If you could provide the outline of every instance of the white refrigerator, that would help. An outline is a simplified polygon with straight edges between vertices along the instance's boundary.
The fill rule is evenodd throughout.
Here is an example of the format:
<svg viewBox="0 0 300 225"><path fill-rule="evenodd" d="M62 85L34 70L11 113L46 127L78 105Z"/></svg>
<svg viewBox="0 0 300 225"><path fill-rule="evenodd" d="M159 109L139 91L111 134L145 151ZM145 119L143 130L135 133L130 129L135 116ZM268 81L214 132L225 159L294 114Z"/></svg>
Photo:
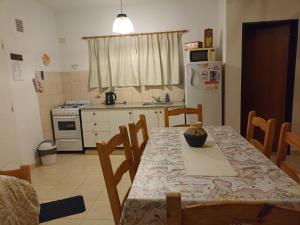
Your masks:
<svg viewBox="0 0 300 225"><path fill-rule="evenodd" d="M195 108L198 104L202 104L203 112L203 125L222 125L222 63L217 61L209 61L211 62L206 62L190 63L186 64L185 83L185 97L186 107L190 107ZM187 115L187 123L189 123L197 120L197 117L192 115Z"/></svg>

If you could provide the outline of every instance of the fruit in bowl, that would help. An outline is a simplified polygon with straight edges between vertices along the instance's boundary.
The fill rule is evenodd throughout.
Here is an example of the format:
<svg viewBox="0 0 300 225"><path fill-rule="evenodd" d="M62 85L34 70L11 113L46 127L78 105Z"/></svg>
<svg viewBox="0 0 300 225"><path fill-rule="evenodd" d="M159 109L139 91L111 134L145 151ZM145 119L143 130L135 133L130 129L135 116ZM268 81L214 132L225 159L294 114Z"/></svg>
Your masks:
<svg viewBox="0 0 300 225"><path fill-rule="evenodd" d="M207 133L203 128L199 126L195 127L196 126L192 126L186 130L184 134L184 136L188 144L192 147L202 147L206 141L207 137Z"/></svg>

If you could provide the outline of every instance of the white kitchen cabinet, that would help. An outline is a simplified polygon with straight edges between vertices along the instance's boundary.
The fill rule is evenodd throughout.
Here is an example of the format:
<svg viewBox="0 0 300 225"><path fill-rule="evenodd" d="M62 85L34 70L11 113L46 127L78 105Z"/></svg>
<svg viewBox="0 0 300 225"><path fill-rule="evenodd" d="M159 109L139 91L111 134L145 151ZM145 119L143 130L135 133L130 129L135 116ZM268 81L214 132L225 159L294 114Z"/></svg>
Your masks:
<svg viewBox="0 0 300 225"><path fill-rule="evenodd" d="M139 119L139 115L142 114L144 114L146 118L147 126L148 130L151 130L153 128L158 128L159 126L159 117L158 117L160 109L158 108L152 109L154 108L149 108L151 109L138 109L134 110L134 118L136 123Z"/></svg>
<svg viewBox="0 0 300 225"><path fill-rule="evenodd" d="M112 133L117 134L119 131L119 126L124 125L124 126L128 126L128 123L134 122L134 115L133 110L127 109L117 109L115 110L111 110L110 113L110 119L111 129Z"/></svg>
<svg viewBox="0 0 300 225"><path fill-rule="evenodd" d="M82 126L83 131L111 131L111 128L110 121L83 121Z"/></svg>
<svg viewBox="0 0 300 225"><path fill-rule="evenodd" d="M165 110L162 109L158 110L158 115L157 113L158 117L158 127L165 127L164 116L164 111Z"/></svg>
<svg viewBox="0 0 300 225"><path fill-rule="evenodd" d="M94 109L92 110L82 110L81 114L82 122L82 126L84 143L84 147L96 147L96 143L99 141L103 141L106 142L110 139L112 134L111 129L110 116L110 112L106 110L102 110Z"/></svg>
<svg viewBox="0 0 300 225"><path fill-rule="evenodd" d="M123 125L128 127L128 123L134 122L136 123L139 119L139 114L144 114L146 118L148 130L150 131L151 129L160 127L164 127L164 111L162 107L160 108L141 108L119 109L83 109L81 114L82 118L82 124L84 143L84 147L95 147L97 141L103 141L107 142L115 134L119 133L119 126ZM178 115L180 116L170 117L170 125L180 124L184 124L185 119L184 115Z"/></svg>
<svg viewBox="0 0 300 225"><path fill-rule="evenodd" d="M84 131L83 133L84 143L84 147L96 147L96 143L102 141L106 142L110 140L112 134L110 133L112 132L108 132L90 131Z"/></svg>
<svg viewBox="0 0 300 225"><path fill-rule="evenodd" d="M82 120L83 122L88 121L106 121L104 122L110 121L109 111L105 110L96 109L92 110L82 110L81 116L82 114Z"/></svg>

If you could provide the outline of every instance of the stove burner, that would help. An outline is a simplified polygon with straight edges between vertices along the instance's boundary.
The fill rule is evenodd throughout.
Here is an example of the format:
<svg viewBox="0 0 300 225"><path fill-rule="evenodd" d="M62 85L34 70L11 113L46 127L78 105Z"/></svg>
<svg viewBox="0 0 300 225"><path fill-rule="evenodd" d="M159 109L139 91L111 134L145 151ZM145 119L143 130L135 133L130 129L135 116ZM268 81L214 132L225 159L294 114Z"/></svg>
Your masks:
<svg viewBox="0 0 300 225"><path fill-rule="evenodd" d="M75 109L80 107L84 105L85 104L64 104L66 105L62 105L58 107L62 109L65 108L75 108Z"/></svg>
<svg viewBox="0 0 300 225"><path fill-rule="evenodd" d="M80 100L78 101L66 101L64 104L57 107L53 109L52 110L52 115L54 116L58 116L79 115L80 108L81 108L91 103L87 100Z"/></svg>

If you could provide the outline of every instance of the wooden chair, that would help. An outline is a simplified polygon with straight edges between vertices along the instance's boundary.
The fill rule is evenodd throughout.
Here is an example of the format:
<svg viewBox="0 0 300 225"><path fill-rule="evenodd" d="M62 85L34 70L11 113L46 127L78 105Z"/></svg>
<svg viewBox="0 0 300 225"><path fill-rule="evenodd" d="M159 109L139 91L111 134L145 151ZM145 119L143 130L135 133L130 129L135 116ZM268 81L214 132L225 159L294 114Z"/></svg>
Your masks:
<svg viewBox="0 0 300 225"><path fill-rule="evenodd" d="M140 162L140 160L146 145L149 138L148 133L146 119L145 115L141 114L140 117L139 121L136 123L130 123L129 126L130 136L131 142L132 148L131 146L133 157L135 172L136 172ZM139 145L138 134L141 130L143 138L143 142L140 144Z"/></svg>
<svg viewBox="0 0 300 225"><path fill-rule="evenodd" d="M168 107L164 108L164 113L165 127L169 127L169 117L172 116L176 116L182 114L193 114L198 115L198 120L199 122L203 122L202 105L203 104L199 104L198 103L197 108L178 108L169 110L169 108ZM173 126L174 127L186 127L190 125L188 124L184 123L186 124L181 124Z"/></svg>
<svg viewBox="0 0 300 225"><path fill-rule="evenodd" d="M228 202L212 204L186 206L182 208L181 205L181 197L180 193L168 193L166 198L167 210L167 225L227 225L232 224L271 225L299 225L300 221L300 211L285 208L273 205L261 203L252 203L242 202L238 203Z"/></svg>
<svg viewBox="0 0 300 225"><path fill-rule="evenodd" d="M280 136L278 145L277 156L277 165L284 171L292 178L297 182L300 184L300 171L299 171L287 164L286 159L287 152L288 146L290 146L295 150L299 152L300 152L300 136L296 135L295 133L291 132L292 127L291 123L283 123L281 127Z"/></svg>
<svg viewBox="0 0 300 225"><path fill-rule="evenodd" d="M129 172L131 182L133 181L134 175L134 169L133 165L132 154L130 150L130 146L127 129L125 126L119 126L120 133L114 136L106 143L103 142L97 143L97 149L100 160L107 191L109 199L114 220L115 224L119 224L121 216L123 205L128 195L129 189L121 204L117 186L125 173ZM109 155L120 145L124 145L125 159L117 169L114 173L112 166Z"/></svg>
<svg viewBox="0 0 300 225"><path fill-rule="evenodd" d="M248 123L247 128L246 139L259 150L265 155L269 158L270 158L272 152L273 142L275 132L276 124L276 120L274 119L270 119L267 121L260 117L256 116L256 112L254 111L250 111L248 117ZM254 128L257 127L263 131L265 135L263 144L258 140L254 138Z"/></svg>
<svg viewBox="0 0 300 225"><path fill-rule="evenodd" d="M26 165L24 165L20 167L20 169L13 170L7 171L0 171L0 175L2 175L13 176L27 181L31 183L31 179L30 166Z"/></svg>

